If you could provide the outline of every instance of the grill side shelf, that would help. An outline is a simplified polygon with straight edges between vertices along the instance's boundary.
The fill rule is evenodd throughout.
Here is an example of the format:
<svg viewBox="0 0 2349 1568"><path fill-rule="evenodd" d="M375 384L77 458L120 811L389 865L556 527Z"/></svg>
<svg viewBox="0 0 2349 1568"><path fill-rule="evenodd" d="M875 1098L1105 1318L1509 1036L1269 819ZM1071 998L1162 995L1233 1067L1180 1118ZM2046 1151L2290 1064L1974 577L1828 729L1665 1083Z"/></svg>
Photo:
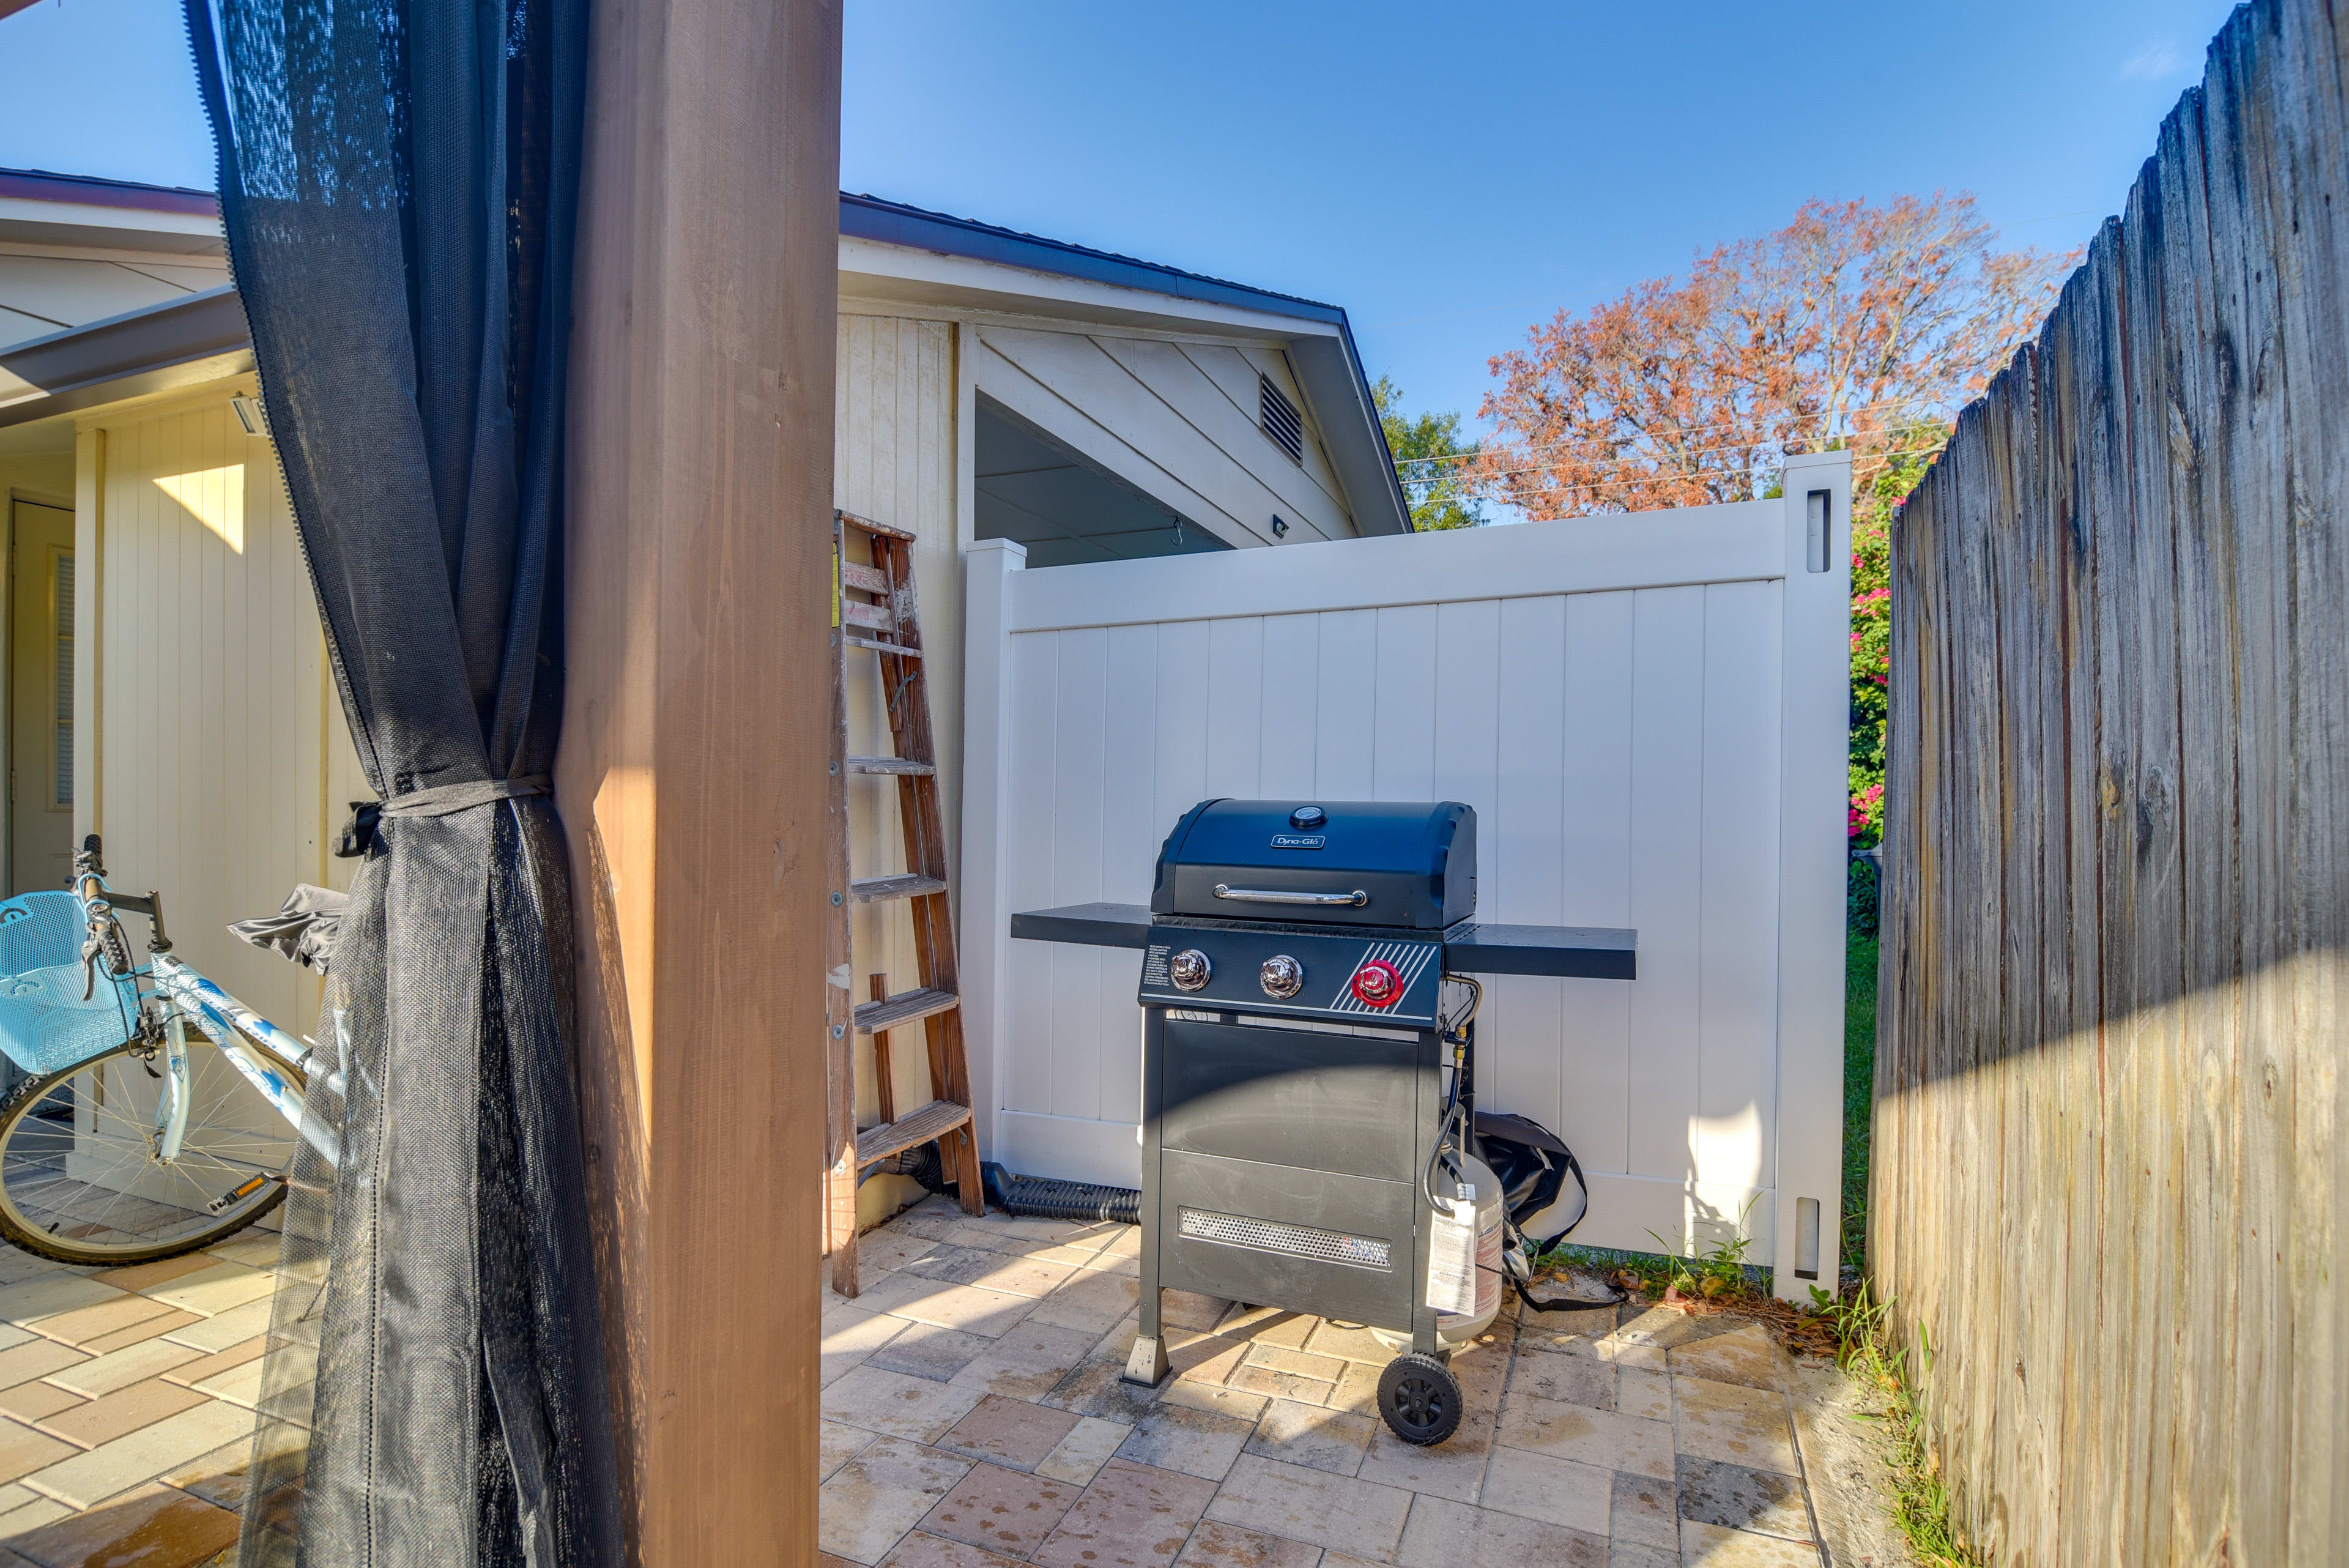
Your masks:
<svg viewBox="0 0 2349 1568"><path fill-rule="evenodd" d="M1009 934L1015 939L1055 941L1081 945L1143 949L1148 947L1151 915L1146 906L1108 903L1092 903L1011 914Z"/></svg>
<svg viewBox="0 0 2349 1568"><path fill-rule="evenodd" d="M1636 979L1637 931L1630 929L1553 927L1472 923L1454 928L1444 935L1445 967L1451 972L1628 980Z"/></svg>

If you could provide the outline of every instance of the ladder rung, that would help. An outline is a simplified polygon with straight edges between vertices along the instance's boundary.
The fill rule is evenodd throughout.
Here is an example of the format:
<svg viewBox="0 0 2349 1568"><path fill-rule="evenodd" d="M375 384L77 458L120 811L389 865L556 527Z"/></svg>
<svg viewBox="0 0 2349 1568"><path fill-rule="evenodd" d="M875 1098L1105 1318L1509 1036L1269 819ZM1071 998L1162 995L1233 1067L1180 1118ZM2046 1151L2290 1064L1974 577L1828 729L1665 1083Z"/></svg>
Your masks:
<svg viewBox="0 0 2349 1568"><path fill-rule="evenodd" d="M906 1149L935 1139L971 1121L970 1107L947 1101L933 1101L892 1122L865 1130L858 1134L856 1159L860 1166L869 1165Z"/></svg>
<svg viewBox="0 0 2349 1568"><path fill-rule="evenodd" d="M844 587L875 594L886 593L889 589L885 575L874 567L859 563L844 561L841 565L842 580Z"/></svg>
<svg viewBox="0 0 2349 1568"><path fill-rule="evenodd" d="M835 516L840 522L868 533L912 542L916 537L915 534L841 510L835 509Z"/></svg>
<svg viewBox="0 0 2349 1568"><path fill-rule="evenodd" d="M878 1033L946 1012L959 1006L957 993L928 987L893 995L885 1000L859 1004L854 1011L854 1027L861 1033Z"/></svg>
<svg viewBox="0 0 2349 1568"><path fill-rule="evenodd" d="M850 888L852 900L860 903L921 897L945 892L948 885L941 879L915 874L903 874L895 876L851 881Z"/></svg>
<svg viewBox="0 0 2349 1568"><path fill-rule="evenodd" d="M936 771L933 764L898 757L865 757L853 756L847 759L848 771L853 774L923 776L932 776Z"/></svg>
<svg viewBox="0 0 2349 1568"><path fill-rule="evenodd" d="M887 607L878 605L868 605L851 600L843 602L842 612L844 624L878 632L889 632L895 630L895 619Z"/></svg>
<svg viewBox="0 0 2349 1568"><path fill-rule="evenodd" d="M912 659L920 659L923 655L920 649L849 635L843 639L847 645L872 649L877 652Z"/></svg>

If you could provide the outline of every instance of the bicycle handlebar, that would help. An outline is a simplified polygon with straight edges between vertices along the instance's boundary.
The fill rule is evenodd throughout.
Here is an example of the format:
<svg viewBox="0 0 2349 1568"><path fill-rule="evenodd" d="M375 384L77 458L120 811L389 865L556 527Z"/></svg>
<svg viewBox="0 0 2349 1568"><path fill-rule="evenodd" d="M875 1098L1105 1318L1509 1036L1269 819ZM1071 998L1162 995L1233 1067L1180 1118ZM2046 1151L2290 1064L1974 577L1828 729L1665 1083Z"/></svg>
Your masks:
<svg viewBox="0 0 2349 1568"><path fill-rule="evenodd" d="M109 977L119 980L136 971L118 916L119 909L145 915L150 919L150 952L161 953L171 950L161 919L160 892L141 898L116 893L104 881L101 839L98 834L89 834L74 857L73 892L80 901L88 931L81 955L85 971L85 1001L94 994L97 960L103 955Z"/></svg>

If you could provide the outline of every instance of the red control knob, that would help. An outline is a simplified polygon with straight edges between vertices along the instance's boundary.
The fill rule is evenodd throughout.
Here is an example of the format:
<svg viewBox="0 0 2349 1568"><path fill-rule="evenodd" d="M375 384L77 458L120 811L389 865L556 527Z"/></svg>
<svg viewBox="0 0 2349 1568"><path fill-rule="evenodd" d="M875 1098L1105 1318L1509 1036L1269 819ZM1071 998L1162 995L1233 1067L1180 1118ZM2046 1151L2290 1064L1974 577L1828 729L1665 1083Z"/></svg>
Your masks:
<svg viewBox="0 0 2349 1568"><path fill-rule="evenodd" d="M1369 1007L1384 1008L1392 1005L1400 999L1402 990L1402 979L1396 969L1383 961L1372 960L1365 962L1354 972L1350 987L1355 998Z"/></svg>

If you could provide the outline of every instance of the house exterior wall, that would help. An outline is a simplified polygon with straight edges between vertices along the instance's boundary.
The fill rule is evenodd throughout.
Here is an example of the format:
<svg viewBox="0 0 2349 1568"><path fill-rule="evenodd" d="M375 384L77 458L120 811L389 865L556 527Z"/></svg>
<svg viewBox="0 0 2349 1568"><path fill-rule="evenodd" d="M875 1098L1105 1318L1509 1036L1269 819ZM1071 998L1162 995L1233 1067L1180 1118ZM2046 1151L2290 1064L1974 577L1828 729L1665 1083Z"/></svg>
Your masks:
<svg viewBox="0 0 2349 1568"><path fill-rule="evenodd" d="M1243 546L1350 537L1357 533L1320 441L1319 426L1280 352L1269 347L976 325L972 370L976 389L1232 545ZM1307 433L1303 461L1293 460L1264 432L1258 421L1258 374L1269 379L1302 412ZM1276 514L1291 526L1287 536L1275 536L1271 524Z"/></svg>
<svg viewBox="0 0 2349 1568"><path fill-rule="evenodd" d="M329 852L349 801L368 796L324 658L324 641L272 446L243 432L227 400L250 385L226 382L160 409L129 410L86 423L78 435L76 547L78 575L77 696L76 777L74 834L102 833L109 877L129 890L160 890L176 950L268 1016L305 1033L315 1025L320 989L314 976L230 936L225 922L274 910L295 882L347 887L348 866Z"/></svg>
<svg viewBox="0 0 2349 1568"><path fill-rule="evenodd" d="M957 468L956 327L942 321L843 314L838 326L834 465L835 504L845 512L916 533L916 575L951 865L959 834L962 608L958 486L967 468ZM852 876L871 877L905 868L896 783L882 776L852 775L848 781ZM887 973L893 992L917 984L912 926L905 904L858 906L852 913L853 991L864 1001L868 974ZM846 668L851 755L887 755L892 752L876 654L851 649ZM890 1040L897 1106L908 1109L931 1098L923 1030L900 1030ZM878 1119L870 1054L858 1050L857 1116L862 1126Z"/></svg>

